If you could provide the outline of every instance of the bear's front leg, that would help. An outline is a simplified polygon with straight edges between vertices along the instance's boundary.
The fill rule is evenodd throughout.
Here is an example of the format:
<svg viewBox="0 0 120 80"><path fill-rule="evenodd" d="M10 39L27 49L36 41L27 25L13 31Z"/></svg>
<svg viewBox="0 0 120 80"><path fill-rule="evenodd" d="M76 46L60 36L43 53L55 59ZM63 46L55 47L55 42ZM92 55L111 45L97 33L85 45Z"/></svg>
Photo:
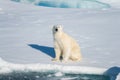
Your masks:
<svg viewBox="0 0 120 80"><path fill-rule="evenodd" d="M66 50L64 50L63 53L63 58L62 62L66 62L65 63L69 61L70 54L70 50L68 49Z"/></svg>
<svg viewBox="0 0 120 80"><path fill-rule="evenodd" d="M60 59L61 51L59 49L55 48L54 51L55 49L55 55L56 55L54 59L51 60L53 61L59 61Z"/></svg>
<svg viewBox="0 0 120 80"><path fill-rule="evenodd" d="M56 55L54 59L51 60L54 61L60 61L61 51L59 45L55 42L54 48L55 52L55 56Z"/></svg>

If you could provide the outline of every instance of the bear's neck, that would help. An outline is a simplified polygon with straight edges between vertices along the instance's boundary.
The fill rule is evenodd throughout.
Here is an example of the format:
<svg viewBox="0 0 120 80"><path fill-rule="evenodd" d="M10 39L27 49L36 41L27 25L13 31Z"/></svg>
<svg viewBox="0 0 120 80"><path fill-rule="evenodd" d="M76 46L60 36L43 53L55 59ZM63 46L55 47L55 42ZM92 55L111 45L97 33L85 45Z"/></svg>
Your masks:
<svg viewBox="0 0 120 80"><path fill-rule="evenodd" d="M58 39L61 38L64 32L58 32L54 34L54 39Z"/></svg>

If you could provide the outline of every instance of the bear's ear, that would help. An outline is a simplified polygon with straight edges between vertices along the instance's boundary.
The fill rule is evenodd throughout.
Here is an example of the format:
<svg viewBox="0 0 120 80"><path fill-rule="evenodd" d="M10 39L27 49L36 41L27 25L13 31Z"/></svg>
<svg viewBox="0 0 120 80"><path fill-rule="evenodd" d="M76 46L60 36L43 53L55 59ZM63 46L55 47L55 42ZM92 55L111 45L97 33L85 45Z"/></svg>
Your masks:
<svg viewBox="0 0 120 80"><path fill-rule="evenodd" d="M63 28L63 26L62 25L58 25L56 26L62 30Z"/></svg>
<svg viewBox="0 0 120 80"><path fill-rule="evenodd" d="M54 29L52 28L55 26L51 25L49 27L50 29Z"/></svg>

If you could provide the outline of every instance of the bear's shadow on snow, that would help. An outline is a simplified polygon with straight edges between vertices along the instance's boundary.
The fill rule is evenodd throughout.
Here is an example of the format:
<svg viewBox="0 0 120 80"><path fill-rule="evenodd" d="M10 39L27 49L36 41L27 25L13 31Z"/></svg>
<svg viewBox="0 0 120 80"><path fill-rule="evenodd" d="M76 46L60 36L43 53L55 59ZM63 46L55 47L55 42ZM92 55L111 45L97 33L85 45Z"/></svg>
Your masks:
<svg viewBox="0 0 120 80"><path fill-rule="evenodd" d="M110 68L103 74L106 75L110 76L110 80L116 80L116 79L118 75L119 73L120 75L120 67L115 66Z"/></svg>
<svg viewBox="0 0 120 80"><path fill-rule="evenodd" d="M53 47L43 46L35 44L28 44L28 46L32 47L32 48L40 51L44 53L53 58L55 58L55 52Z"/></svg>

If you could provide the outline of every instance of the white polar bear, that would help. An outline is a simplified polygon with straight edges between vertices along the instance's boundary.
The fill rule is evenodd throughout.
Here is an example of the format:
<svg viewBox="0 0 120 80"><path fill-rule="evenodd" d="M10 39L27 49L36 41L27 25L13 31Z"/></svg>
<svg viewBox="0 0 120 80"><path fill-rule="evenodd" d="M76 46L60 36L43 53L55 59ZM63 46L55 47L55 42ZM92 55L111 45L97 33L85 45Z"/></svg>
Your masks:
<svg viewBox="0 0 120 80"><path fill-rule="evenodd" d="M79 46L77 42L71 37L65 33L64 33L61 25L57 25L53 26L52 32L53 30L54 44L54 48L56 56L53 60L54 61L59 61L60 59L60 57L62 57L62 61L65 62L67 62L69 60L76 61L80 61L81 59L80 47Z"/></svg>

